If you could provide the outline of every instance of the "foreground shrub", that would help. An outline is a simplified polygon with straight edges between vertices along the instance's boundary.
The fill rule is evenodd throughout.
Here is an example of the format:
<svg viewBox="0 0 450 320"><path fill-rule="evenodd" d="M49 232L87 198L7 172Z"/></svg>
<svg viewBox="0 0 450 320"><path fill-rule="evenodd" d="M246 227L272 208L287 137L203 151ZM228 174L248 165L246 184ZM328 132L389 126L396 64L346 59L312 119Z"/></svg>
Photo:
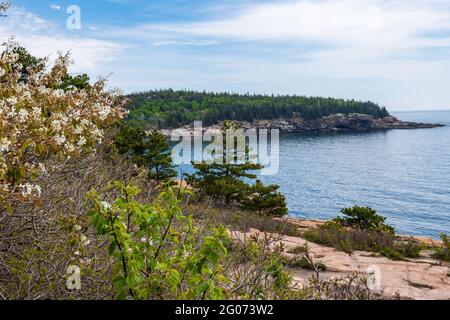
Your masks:
<svg viewBox="0 0 450 320"><path fill-rule="evenodd" d="M114 295L111 278L110 260L105 239L96 235L93 229L89 227L89 219L86 214L85 195L92 187L103 191L104 186L118 179L136 184L145 191L138 200L153 199L157 194L147 179L145 171L136 169L122 157L115 154L105 144L94 153L85 154L81 157L60 161L51 161L48 172L40 176L35 182L42 187L42 195L38 204L31 199L24 202L12 201L13 214L4 212L0 217L0 296L9 299L31 300L36 299L111 299ZM67 279L66 273L69 265L79 266L81 270L81 290L68 290L66 283ZM114 196L104 192L104 196Z"/></svg>
<svg viewBox="0 0 450 320"><path fill-rule="evenodd" d="M17 200L24 201L31 198L40 199L42 188L34 182L40 175L48 170L46 163L52 158L64 159L76 156L98 145L104 138L104 128L122 117L125 112L122 108L125 101L117 92L105 91L105 81L101 80L87 88L68 87L62 90L60 86L67 82L69 59L68 55L58 57L51 68L47 71L45 59L37 59L24 69L20 59L22 51L16 52L17 45L9 43L0 55L0 210L7 208L11 213L11 201Z"/></svg>
<svg viewBox="0 0 450 320"><path fill-rule="evenodd" d="M447 234L441 232L440 237L442 241L443 242L441 247L436 249L434 255L437 258L443 261L450 262L450 240Z"/></svg>
<svg viewBox="0 0 450 320"><path fill-rule="evenodd" d="M226 296L221 284L229 280L223 274L222 264L228 255L224 244L230 240L224 228L205 229L204 234L200 234L201 230L195 226L191 217L183 215L180 208L178 195L170 188L160 194L154 205L142 205L134 199L141 192L137 187L124 185L118 182L111 187L120 194L111 204L102 200L100 195L94 190L88 194L89 205L93 208L89 211L92 223L100 234L108 235L110 244L109 253L114 259L114 285L118 298L132 297L136 299L220 299Z"/></svg>

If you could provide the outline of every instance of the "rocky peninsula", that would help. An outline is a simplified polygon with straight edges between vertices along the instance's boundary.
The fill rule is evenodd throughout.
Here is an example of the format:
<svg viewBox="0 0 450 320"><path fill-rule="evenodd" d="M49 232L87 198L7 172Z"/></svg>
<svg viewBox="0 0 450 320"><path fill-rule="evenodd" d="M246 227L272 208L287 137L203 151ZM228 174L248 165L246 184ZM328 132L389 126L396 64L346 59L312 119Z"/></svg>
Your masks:
<svg viewBox="0 0 450 320"><path fill-rule="evenodd" d="M389 116L381 118L366 114L356 113L351 113L347 114L340 113L312 120L308 120L301 117L283 118L268 120L254 120L253 122L241 121L233 121L240 127L245 130L252 128L269 130L274 129L278 129L282 133L305 132L315 132L320 131L324 132L343 131L370 131L396 129L419 129L443 127L445 125L439 124L420 123L403 121L393 116ZM178 128L160 130L164 135L169 136L173 134L178 134L183 135L192 132L192 124ZM218 130L222 127L223 121L208 127L203 127L203 131L210 130Z"/></svg>

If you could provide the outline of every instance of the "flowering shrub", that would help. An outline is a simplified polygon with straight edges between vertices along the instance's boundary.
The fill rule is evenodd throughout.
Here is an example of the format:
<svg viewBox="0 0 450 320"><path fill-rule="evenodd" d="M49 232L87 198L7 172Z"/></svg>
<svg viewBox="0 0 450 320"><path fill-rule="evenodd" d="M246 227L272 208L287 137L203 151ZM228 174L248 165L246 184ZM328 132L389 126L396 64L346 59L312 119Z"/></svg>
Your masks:
<svg viewBox="0 0 450 320"><path fill-rule="evenodd" d="M41 187L32 182L46 171L46 161L51 157L74 157L102 142L105 127L123 117L125 113L123 106L125 101L118 92L105 90L105 80L100 80L93 85L83 88L71 86L61 89L68 76L69 55L60 55L51 68L46 68L47 59L40 59L38 64L27 67L25 80L23 67L19 60L19 54L15 51L16 45L9 41L0 57L0 206L10 208L10 200L26 200L39 198L41 194Z"/></svg>

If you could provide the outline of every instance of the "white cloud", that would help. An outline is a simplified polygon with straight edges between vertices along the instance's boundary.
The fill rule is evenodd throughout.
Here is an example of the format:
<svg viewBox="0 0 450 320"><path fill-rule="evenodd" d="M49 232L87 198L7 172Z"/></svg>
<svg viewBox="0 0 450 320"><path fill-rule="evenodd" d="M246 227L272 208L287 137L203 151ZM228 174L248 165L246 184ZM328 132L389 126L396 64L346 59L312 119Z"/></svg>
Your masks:
<svg viewBox="0 0 450 320"><path fill-rule="evenodd" d="M197 22L162 24L146 24L124 30L117 30L119 34L151 43L167 44L198 43L225 44L241 49L222 53L196 51L189 59L201 60L209 73L217 73L217 79L223 79L225 91L230 82L241 83L243 89L306 94L331 95L352 98L371 99L391 107L434 108L450 106L450 94L441 92L436 83L448 83L450 71L450 2L442 0L301 0L254 4L216 18ZM210 79L213 75L193 72L197 78ZM224 66L231 63L231 67L218 70L216 66ZM205 81L209 87L213 84L209 81ZM440 98L433 101L432 96ZM179 58L185 61L189 58Z"/></svg>
<svg viewBox="0 0 450 320"><path fill-rule="evenodd" d="M8 13L8 17L4 20L0 26L0 40L5 41L13 35L17 42L24 46L33 54L37 56L49 56L54 58L58 52L66 52L70 51L72 60L76 62L72 69L73 72L87 72L93 74L103 65L118 58L126 47L125 45L111 41L102 40L90 37L85 37L73 34L69 31L54 31L59 29L50 22L44 20L38 16L23 9L13 7Z"/></svg>
<svg viewBox="0 0 450 320"><path fill-rule="evenodd" d="M206 40L180 40L176 41L173 40L169 41L159 41L153 42L153 45L158 46L174 45L193 46L208 46L213 45L217 43L216 41Z"/></svg>
<svg viewBox="0 0 450 320"><path fill-rule="evenodd" d="M443 10L438 5L444 1L429 1L425 2L416 0L397 1L348 0L334 1L330 0L326 1L302 1L257 5L234 14L234 16L222 20L183 24L141 26L142 30L151 29L192 36L193 35L208 38L245 41L309 41L328 44L338 47L355 49L363 48L367 51L381 52L388 54L399 50L446 46L450 44L450 37L439 39L421 38L420 34L430 32L450 29L450 8Z"/></svg>
<svg viewBox="0 0 450 320"><path fill-rule="evenodd" d="M300 0L296 1L278 1L241 4L236 7L229 6L217 10L212 6L204 9L211 18L198 18L192 22L161 24L150 23L136 26L121 27L94 24L77 32L60 29L55 34L55 26L31 13L14 8L0 26L0 35L4 40L12 33L36 55L44 56L62 50L71 50L76 64L75 71L87 71L93 74L114 72L110 82L129 91L166 87L246 92L303 94L372 100L393 109L450 108L450 92L446 87L450 79L450 2L445 0ZM134 46L124 45L124 40Z"/></svg>
<svg viewBox="0 0 450 320"><path fill-rule="evenodd" d="M61 10L61 6L56 4L51 4L50 7L52 10L59 11Z"/></svg>

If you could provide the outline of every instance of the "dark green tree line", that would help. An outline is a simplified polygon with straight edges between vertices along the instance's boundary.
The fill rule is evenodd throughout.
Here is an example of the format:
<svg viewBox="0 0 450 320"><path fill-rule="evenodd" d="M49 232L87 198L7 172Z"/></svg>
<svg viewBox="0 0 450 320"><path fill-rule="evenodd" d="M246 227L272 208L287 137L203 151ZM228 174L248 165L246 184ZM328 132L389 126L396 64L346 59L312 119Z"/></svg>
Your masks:
<svg viewBox="0 0 450 320"><path fill-rule="evenodd" d="M250 121L257 119L274 119L278 118L300 116L306 119L315 119L338 113L358 113L367 114L381 118L389 115L388 111L374 103L330 98L295 96L277 96L223 93L212 93L189 91L159 90L132 94L128 97L133 101L129 106L130 112L128 120L131 124L149 128L171 128L189 124L196 120L202 120L205 125L211 125L223 120Z"/></svg>

